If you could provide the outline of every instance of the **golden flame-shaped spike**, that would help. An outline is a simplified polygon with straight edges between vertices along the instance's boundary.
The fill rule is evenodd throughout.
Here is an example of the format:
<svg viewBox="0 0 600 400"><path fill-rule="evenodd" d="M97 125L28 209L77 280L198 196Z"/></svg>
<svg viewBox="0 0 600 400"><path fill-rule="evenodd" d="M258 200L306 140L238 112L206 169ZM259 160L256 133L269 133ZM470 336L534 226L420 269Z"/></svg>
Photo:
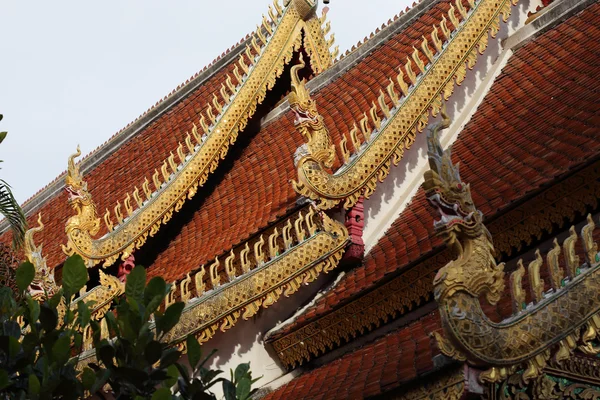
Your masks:
<svg viewBox="0 0 600 400"><path fill-rule="evenodd" d="M429 47L429 44L427 38L424 36L422 36L423 42L422 40L421 47L423 51L423 52L431 63L433 63L434 59L434 56Z"/></svg>
<svg viewBox="0 0 600 400"><path fill-rule="evenodd" d="M474 9L475 5L475 4L474 0L467 0L468 3L471 9Z"/></svg>
<svg viewBox="0 0 600 400"><path fill-rule="evenodd" d="M268 7L268 14L270 18L273 23L276 23L277 20L277 18L278 20L276 11L274 11L272 6L270 4Z"/></svg>
<svg viewBox="0 0 600 400"><path fill-rule="evenodd" d="M222 113L223 109L223 107L219 102L218 98L217 98L216 94L213 93L212 104L214 107L217 113L217 115ZM213 123L215 122L214 120Z"/></svg>
<svg viewBox="0 0 600 400"><path fill-rule="evenodd" d="M119 201L117 201L117 203L115 207L114 208L114 213L117 219L118 224L121 225L123 222L123 216L121 212L121 205Z"/></svg>
<svg viewBox="0 0 600 400"><path fill-rule="evenodd" d="M553 243L554 245L552 249L548 252L546 258L552 287L556 290L560 289L562 285L562 281L564 276L561 268L559 264L559 257L561 253L561 249L557 239L555 238Z"/></svg>
<svg viewBox="0 0 600 400"><path fill-rule="evenodd" d="M182 302L186 303L190 300L191 296L190 286L191 282L191 279L190 274L188 271L185 278L180 282L180 286L181 300Z"/></svg>
<svg viewBox="0 0 600 400"><path fill-rule="evenodd" d="M232 95L236 93L236 88L232 81L232 80L230 75L227 75L226 82L225 82L227 86Z"/></svg>
<svg viewBox="0 0 600 400"><path fill-rule="evenodd" d="M245 50L245 54L247 58L248 58L251 64L254 62L255 57L252 53L250 45L247 44ZM241 60L240 61L240 67L247 73L241 63L243 59ZM254 41L254 38L253 39Z"/></svg>
<svg viewBox="0 0 600 400"><path fill-rule="evenodd" d="M309 236L313 236L317 231L318 228L316 224L314 223L313 218L315 214L314 208L310 207L309 211L305 217L305 221L309 234Z"/></svg>
<svg viewBox="0 0 600 400"><path fill-rule="evenodd" d="M350 132L350 138L352 142L355 152L358 152L361 146L361 143L358 137L358 128L355 123L353 123L353 127Z"/></svg>
<svg viewBox="0 0 600 400"><path fill-rule="evenodd" d="M343 157L344 163L347 163L350 157L350 153L348 149L347 143L347 139L345 135L342 135L342 138L339 143L340 151L341 152Z"/></svg>
<svg viewBox="0 0 600 400"><path fill-rule="evenodd" d="M176 173L177 171L177 165L175 162L174 155L171 151L170 154L167 160L172 171L172 173Z"/></svg>
<svg viewBox="0 0 600 400"><path fill-rule="evenodd" d="M449 41L451 37L451 33L447 26L447 21L445 17L444 15L440 23L440 27L444 36L446 41Z"/></svg>
<svg viewBox="0 0 600 400"><path fill-rule="evenodd" d="M279 0L274 0L273 3L276 13L277 11L277 16L283 15L282 14L283 10L282 9L278 1Z"/></svg>
<svg viewBox="0 0 600 400"><path fill-rule="evenodd" d="M587 223L581 230L581 236L583 243L586 261L589 266L595 265L597 263L596 259L598 252L598 244L594 240L593 236L593 232L596 226L594 222L591 214L587 214Z"/></svg>
<svg viewBox="0 0 600 400"><path fill-rule="evenodd" d="M137 186L135 186L133 193L133 198L138 206L138 208L141 208L143 203L143 201L141 197L140 198L139 190Z"/></svg>
<svg viewBox="0 0 600 400"><path fill-rule="evenodd" d="M197 125L193 124L192 130L192 134L197 143L200 144L202 143L202 138L198 131ZM204 115L200 115L199 122L202 129L204 133L208 133L209 131L209 127L206 122Z"/></svg>
<svg viewBox="0 0 600 400"><path fill-rule="evenodd" d="M239 69L237 63L234 67L232 72L238 83L238 84L242 84L243 80L243 78L240 74Z"/></svg>
<svg viewBox="0 0 600 400"><path fill-rule="evenodd" d="M464 7L461 0L457 0L455 1L456 7L462 17L463 20L467 18L467 12Z"/></svg>
<svg viewBox="0 0 600 400"><path fill-rule="evenodd" d="M270 35L274 34L273 33L273 30L271 25L265 16L264 14L262 17L262 25L268 33ZM274 19L273 20L274 22ZM266 45L266 42L265 43Z"/></svg>
<svg viewBox="0 0 600 400"><path fill-rule="evenodd" d="M458 28L460 22L459 21L455 13L455 9L453 5L451 3L450 6L448 13L448 16L455 30Z"/></svg>
<svg viewBox="0 0 600 400"><path fill-rule="evenodd" d="M221 281L220 276L218 270L220 266L220 263L217 256L215 259L214 263L210 266L210 278L213 289L218 287L219 285L220 287Z"/></svg>
<svg viewBox="0 0 600 400"><path fill-rule="evenodd" d="M227 91L227 88L223 82L221 85L220 92L220 94L223 100L224 104L228 104L230 100L230 95Z"/></svg>
<svg viewBox="0 0 600 400"><path fill-rule="evenodd" d="M165 160L162 165L161 168L161 172L165 183L166 182L168 181L170 177L170 173L168 171L168 164L166 160Z"/></svg>
<svg viewBox="0 0 600 400"><path fill-rule="evenodd" d="M434 46L437 52L437 53L441 53L443 49L443 42L439 39L438 34L438 28L434 24L433 28L434 28L431 34L431 38Z"/></svg>
<svg viewBox="0 0 600 400"><path fill-rule="evenodd" d="M251 265L248 255L249 255L250 249L248 244L247 241L244 248L240 253L240 257L241 265L243 273L247 273L250 271Z"/></svg>
<svg viewBox="0 0 600 400"><path fill-rule="evenodd" d="M324 27L322 28L323 36L327 35L331 30L331 25L330 21L327 21Z"/></svg>
<svg viewBox="0 0 600 400"><path fill-rule="evenodd" d="M335 42L335 35L333 32L330 37L326 42L326 46L327 48L331 48Z"/></svg>
<svg viewBox="0 0 600 400"><path fill-rule="evenodd" d="M131 205L131 197L129 193L127 193L126 197L124 200L124 206L126 210L128 216L132 216L131 215L133 212L133 208Z"/></svg>
<svg viewBox="0 0 600 400"><path fill-rule="evenodd" d="M267 41L263 33L262 29L260 25L257 25L255 33L261 42L263 46L264 45L268 42Z"/></svg>
<svg viewBox="0 0 600 400"><path fill-rule="evenodd" d="M230 255L226 258L225 263L225 267L226 273L230 282L236 277L236 273L235 268L233 264L235 257L233 250L231 250Z"/></svg>
<svg viewBox="0 0 600 400"><path fill-rule="evenodd" d="M166 310L170 305L171 305L175 303L175 297L177 289L177 285L175 284L171 284L169 293L167 295L165 299L164 306Z"/></svg>
<svg viewBox="0 0 600 400"><path fill-rule="evenodd" d="M188 132L187 134L186 132L185 143L189 153L193 153L195 149L195 148L191 141L191 137Z"/></svg>
<svg viewBox="0 0 600 400"><path fill-rule="evenodd" d="M339 53L339 46L336 45L334 48L334 49L331 53L331 55L332 59L336 59L338 57Z"/></svg>
<svg viewBox="0 0 600 400"><path fill-rule="evenodd" d="M406 61L405 68L406 72L409 79L413 85L416 84L416 75L413 70L412 67L412 63L410 59L411 58L407 58L407 63Z"/></svg>
<svg viewBox="0 0 600 400"><path fill-rule="evenodd" d="M206 110L206 113L212 125L214 125L216 122L216 117L213 112L213 109L211 104L209 104Z"/></svg>
<svg viewBox="0 0 600 400"><path fill-rule="evenodd" d="M114 228L114 226L110 218L110 212L107 208L106 211L103 217L105 224L107 228L108 232L112 232Z"/></svg>
<svg viewBox="0 0 600 400"><path fill-rule="evenodd" d="M293 244L293 239L291 235L292 224L290 219L288 219L287 224L283 227L282 232L283 239L284 241L284 245L286 250L290 248Z"/></svg>
<svg viewBox="0 0 600 400"><path fill-rule="evenodd" d="M260 55L261 51L261 47L258 44L254 35L251 40L251 44L253 49L257 54L258 55Z"/></svg>
<svg viewBox="0 0 600 400"><path fill-rule="evenodd" d="M249 68L245 63L243 55L241 55L238 61L238 65L242 71L246 74L250 73L249 72ZM254 58L250 54L249 59L251 64ZM246 50L247 53L249 51L249 47L247 45ZM241 79L240 82L241 84Z"/></svg>
<svg viewBox="0 0 600 400"><path fill-rule="evenodd" d="M378 103L386 119L389 119L390 115L390 110L387 104L385 97L385 95L381 89L380 88L380 93L378 99Z"/></svg>
<svg viewBox="0 0 600 400"><path fill-rule="evenodd" d="M147 201L148 200L149 200L151 196L152 193L149 187L149 182L147 177L145 177L144 182L142 185L142 189L145 195Z"/></svg>
<svg viewBox="0 0 600 400"><path fill-rule="evenodd" d="M178 144L177 150L176 148L177 155L180 161L180 163L184 163L186 158L183 145L180 141Z"/></svg>
<svg viewBox="0 0 600 400"><path fill-rule="evenodd" d="M152 177L153 181L153 183L157 191L159 190L162 184L159 179L159 173L156 168L155 171Z"/></svg>
<svg viewBox="0 0 600 400"><path fill-rule="evenodd" d="M522 259L517 262L517 268L510 276L510 285L513 307L513 312L516 313L520 312L523 308L526 300L525 297L525 293L522 287L522 280L524 276L525 272Z"/></svg>
<svg viewBox="0 0 600 400"><path fill-rule="evenodd" d="M404 74L401 67L399 67L398 70L398 75L396 76L396 80L400 88L402 95L406 97L407 96L409 91L409 87L405 80L404 79ZM407 66L407 69L410 65L410 60Z"/></svg>
<svg viewBox="0 0 600 400"><path fill-rule="evenodd" d="M272 259L276 258L279 254L279 247L277 243L277 240L279 236L279 233L276 227L272 235L270 235L268 240L269 250L269 255L270 259Z"/></svg>
<svg viewBox="0 0 600 400"><path fill-rule="evenodd" d="M199 271L195 274L194 278L196 290L196 295L197 297L201 297L205 290L204 277L206 273L206 271L204 265L202 265Z"/></svg>
<svg viewBox="0 0 600 400"><path fill-rule="evenodd" d="M389 79L390 82L386 88L386 90L395 108L396 107L397 107L399 103L399 99L394 87L395 87L394 81L390 78Z"/></svg>
<svg viewBox="0 0 600 400"><path fill-rule="evenodd" d="M420 54L418 50L413 46L413 50L414 50L411 56L418 68L422 73L425 71L425 66L420 57Z"/></svg>
<svg viewBox="0 0 600 400"><path fill-rule="evenodd" d="M375 102L373 100L372 105L371 109L370 107L369 113L372 122L375 127L375 129L379 130L381 126L381 120L378 115L377 112L377 106Z"/></svg>
<svg viewBox="0 0 600 400"><path fill-rule="evenodd" d="M528 268L528 273L529 281L533 299L537 302L539 302L543 299L544 287L544 281L540 277L540 269L543 264L543 260L540 253L538 248L535 253L536 259L529 263Z"/></svg>
<svg viewBox="0 0 600 400"><path fill-rule="evenodd" d="M371 133L370 126L369 128L368 122L368 118L366 114L367 113L363 113L363 118L359 121L359 125L364 138L368 142L370 141Z"/></svg>
<svg viewBox="0 0 600 400"><path fill-rule="evenodd" d="M575 227L571 226L569 230L570 236L566 238L563 244L563 253L566 267L570 278L573 279L577 276L577 270L579 266L579 257L576 253L575 247L577 239L577 235L575 231Z"/></svg>
<svg viewBox="0 0 600 400"><path fill-rule="evenodd" d="M300 213L299 211L299 215L294 224L295 231L298 242L301 242L305 240L305 231L302 225L303 221L304 223L304 218L301 211Z"/></svg>
<svg viewBox="0 0 600 400"><path fill-rule="evenodd" d="M254 244L254 254L256 262L259 266L265 262L264 255L263 246L265 242L263 235L261 235L259 240Z"/></svg>

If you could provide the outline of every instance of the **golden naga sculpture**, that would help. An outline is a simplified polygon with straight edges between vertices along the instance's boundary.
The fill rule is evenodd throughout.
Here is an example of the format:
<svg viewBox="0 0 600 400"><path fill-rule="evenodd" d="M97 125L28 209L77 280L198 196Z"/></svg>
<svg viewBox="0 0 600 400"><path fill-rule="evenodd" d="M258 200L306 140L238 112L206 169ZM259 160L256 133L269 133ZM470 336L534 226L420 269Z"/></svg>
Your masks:
<svg viewBox="0 0 600 400"><path fill-rule="evenodd" d="M34 235L43 230L44 226L42 222L41 212L38 216L38 226L30 229L26 231L24 241L24 253L26 258L35 268L35 275L33 280L29 287L30 294L35 298L42 298L46 296L50 297L56 293L59 289L55 282L54 271L48 268L45 257L42 256L42 245L36 246L34 240Z"/></svg>
<svg viewBox="0 0 600 400"><path fill-rule="evenodd" d="M477 58L477 51L483 52L487 46L489 33L494 37L499 28L499 14L506 22L511 10L511 0L493 0L469 1L472 13L467 12L461 1L457 0L451 7L447 15L454 27L454 31L448 30L446 15L438 27L434 26L428 38L424 37L421 43L398 69L399 74L382 83L377 103L373 102L369 110L364 110L363 115L339 145L344 165L333 173L329 171L322 154L309 152L298 161L298 181L292 183L298 193L315 201L321 209L331 208L342 202L345 208L351 208L361 196L368 197L374 192L377 182L382 182L389 173L391 164L398 165L405 151L413 144L417 133L425 129L430 109L434 117L439 112L442 97L446 99L452 94L455 83L460 84L465 78L467 68L473 68ZM300 129L309 130L309 134L303 133L307 140L328 135L325 127L317 125L298 125ZM350 142L355 151L352 157L348 146Z"/></svg>
<svg viewBox="0 0 600 400"><path fill-rule="evenodd" d="M439 308L445 335L435 333L440 349L447 355L487 370L479 375L481 380L495 382L504 378L518 367L526 368L521 378L526 382L540 374L551 355L558 362L565 360L580 343L584 346L594 339L600 327L600 264L596 261L573 268L573 273L568 281L564 281L557 261L561 250L557 243L547 256L547 266L554 289L544 292L544 283L540 278L540 270L544 263L542 256L538 250L528 267L532 304L526 305L526 295L522 287L525 271L523 260L519 260L517 269L510 277L512 299L515 315L498 323L493 322L483 313L479 298L484 297L492 304L497 304L504 292L504 264L497 265L494 259L492 239L482 220L482 214L472 202L469 185L461 181L458 166L452 164L450 150L443 151L438 141L438 126L429 133L428 140L430 170L425 173L424 187L429 201L438 211L441 218L434 222L435 231L444 237L448 245L456 250L457 258L440 269L434 280L434 292ZM569 260L574 261L576 235L565 240L565 249ZM590 231L591 217L583 235L586 249L596 249ZM597 254L591 254L587 256L597 261ZM580 338L580 333L585 326L584 337Z"/></svg>
<svg viewBox="0 0 600 400"><path fill-rule="evenodd" d="M208 120L203 116L179 144L155 171L136 186L110 211L106 209L101 218L97 213L90 193L74 161L79 152L70 157L66 183L70 203L76 214L68 220L66 228L68 243L62 248L67 255L78 253L92 266L102 261L104 266L112 265L119 257L126 259L135 249L139 248L165 224L171 219L174 212L178 212L186 201L192 198L219 164L264 99L296 52L303 47L311 59L312 72L319 73L331 66L333 59L328 47L332 43L325 38L324 18L316 18L317 1L299 0L287 1L284 9L276 1L269 11L269 18L263 16L262 23L247 42L246 49L235 64L232 73L226 76L220 89L214 93L205 110ZM100 230L101 220L106 226L107 234L99 238L94 237Z"/></svg>

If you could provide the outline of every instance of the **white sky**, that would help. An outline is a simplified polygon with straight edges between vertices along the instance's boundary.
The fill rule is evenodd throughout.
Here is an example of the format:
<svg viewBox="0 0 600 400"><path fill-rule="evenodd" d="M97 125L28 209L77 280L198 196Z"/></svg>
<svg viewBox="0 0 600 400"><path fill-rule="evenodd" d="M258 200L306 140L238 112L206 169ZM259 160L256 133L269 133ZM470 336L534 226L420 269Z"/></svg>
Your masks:
<svg viewBox="0 0 600 400"><path fill-rule="evenodd" d="M0 130L10 132L7 138L0 146L0 159L4 160L0 177L12 185L17 200L22 203L66 169L67 158L80 143L84 154L89 153L163 97L253 30L267 11L270 0L224 0L216 2L205 0L122 0L90 1L72 0L44 1L2 0L0 10L0 113L4 115ZM406 7L413 0L331 0L329 17L342 53Z"/></svg>

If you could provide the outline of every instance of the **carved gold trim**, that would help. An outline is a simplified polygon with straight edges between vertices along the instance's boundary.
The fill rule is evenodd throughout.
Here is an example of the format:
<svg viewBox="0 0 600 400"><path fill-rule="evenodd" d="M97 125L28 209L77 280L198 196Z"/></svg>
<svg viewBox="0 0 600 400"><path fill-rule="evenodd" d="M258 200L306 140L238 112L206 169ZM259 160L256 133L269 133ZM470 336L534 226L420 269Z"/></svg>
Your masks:
<svg viewBox="0 0 600 400"><path fill-rule="evenodd" d="M339 346L343 340L347 341L361 334L374 329L391 319L408 312L433 298L433 279L440 266L446 264L452 257L448 250L438 255L429 258L423 262L413 267L398 277L338 309L282 337L272 341L272 345L282 363L289 368L293 368L327 351Z"/></svg>
<svg viewBox="0 0 600 400"><path fill-rule="evenodd" d="M122 205L119 201L114 209L115 222L107 209L103 219L109 232L100 238L92 238L99 231L101 220L97 214L90 194L74 161L75 156L70 156L66 184L70 197L69 201L76 213L65 225L69 243L62 250L68 255L79 253L91 266L103 261L104 266L111 265L120 256L125 258L145 243L148 237L156 234L162 225L170 220L174 212L179 211L187 199L191 199L216 168L247 123L283 71L295 51L300 49L304 31L305 43L310 43L308 50L314 57L314 70L318 72L327 69L332 63L328 49L322 47L326 40L322 36L321 20L314 15L315 2L294 0L283 10L276 4L270 11L270 21L265 17L247 46L245 55L236 64L232 75L227 77L219 92L220 96L213 94L213 98L207 109L208 123L202 116L199 129L194 125L191 136L187 135L185 145L181 144L169 156L151 178L147 178L141 186L142 190L135 187L131 195L127 195ZM150 189L151 181L155 191Z"/></svg>
<svg viewBox="0 0 600 400"><path fill-rule="evenodd" d="M415 139L417 131L421 131L427 124L429 109L434 116L439 112L441 105L440 93L446 100L452 93L455 83L460 84L466 76L466 69L474 67L477 51L483 52L487 46L489 31L493 37L499 29L499 15L506 21L511 11L511 2L507 0L482 0L471 3L473 7L468 13L457 0L460 17L456 16L453 6L447 15L457 29L450 33L444 18L440 28L447 41L444 45L438 36L438 27L434 27L431 40L438 54L433 54L425 37L421 47L423 54L415 48L411 57L407 59L404 68L396 78L399 85L400 96L392 79L386 90L394 109L389 111L385 96L382 91L378 106L374 104L366 115L350 133L350 139L344 138L341 152L347 157L348 152L344 144L351 141L358 153L333 174L328 172L326 166L310 153L298 162L298 181L293 183L295 191L316 201L320 208L328 209L343 201L344 207L349 208L362 196L369 197L375 189L377 181L383 181L389 172L391 163L397 164L403 156L404 149L410 147ZM366 144L362 146L358 137L358 126ZM404 72L412 86L408 85ZM426 66L422 59L429 60ZM381 120L379 115L383 115L385 120ZM365 146L364 150L356 149Z"/></svg>
<svg viewBox="0 0 600 400"><path fill-rule="evenodd" d="M403 386L393 392L382 395L382 398L389 400L457 400L461 399L465 390L465 379L464 368L460 367L449 371L436 374L420 380L419 382Z"/></svg>
<svg viewBox="0 0 600 400"><path fill-rule="evenodd" d="M194 334L202 344L213 337L218 330L225 331L234 326L240 318L249 319L257 313L261 307L265 308L273 304L283 295L287 297L296 292L302 285L314 281L322 271L327 273L337 266L349 238L346 228L341 223L331 220L326 214L313 214L319 218L317 223L311 223L312 218L303 217L304 223L295 230L301 239L290 247L284 250L282 254L273 253L275 257L263 263L259 262L257 267L237 277L233 277L229 282L205 292L195 299L189 300L179 322L165 339L185 350L185 338L190 334Z"/></svg>

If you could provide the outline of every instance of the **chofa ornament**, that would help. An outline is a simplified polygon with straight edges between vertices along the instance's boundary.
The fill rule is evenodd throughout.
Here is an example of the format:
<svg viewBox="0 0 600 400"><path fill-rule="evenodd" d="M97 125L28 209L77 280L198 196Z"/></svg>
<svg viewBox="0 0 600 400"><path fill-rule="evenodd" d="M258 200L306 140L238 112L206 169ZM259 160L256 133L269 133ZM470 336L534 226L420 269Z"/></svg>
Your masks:
<svg viewBox="0 0 600 400"><path fill-rule="evenodd" d="M59 288L56 284L53 270L49 269L46 262L46 258L42 254L42 245L36 246L34 239L35 234L42 231L44 227L41 212L38 216L38 227L33 227L26 231L24 241L24 253L26 258L35 268L35 276L29 287L30 294L35 298L41 298L47 295L50 297L56 293Z"/></svg>
<svg viewBox="0 0 600 400"><path fill-rule="evenodd" d="M510 278L514 315L498 323L492 322L481 309L480 298L484 297L493 305L501 299L504 287L504 264L497 265L493 256L494 250L491 236L483 223L483 217L472 201L469 185L462 182L457 165L452 163L450 150L442 150L438 134L443 125L439 124L428 133L428 151L430 170L426 172L424 186L428 200L438 211L440 219L434 222L435 231L445 238L446 243L456 250L456 259L440 269L434 280L434 292L439 308L445 335L435 334L441 351L446 355L486 370L480 374L480 381L496 382L504 379L521 366L525 369L521 377L525 383L541 374L551 355L557 363L568 359L574 349L593 349L589 342L596 339L600 328L600 268L591 232L595 226L591 218L582 230L587 262L581 265L575 250L578 237L573 226L570 231L571 235L563 242L563 252L569 278L564 280L557 259L562 251L557 242L545 258L553 289L546 293L539 273L545 261L539 250L527 267L532 303L527 305L522 283L526 273L522 259Z"/></svg>

